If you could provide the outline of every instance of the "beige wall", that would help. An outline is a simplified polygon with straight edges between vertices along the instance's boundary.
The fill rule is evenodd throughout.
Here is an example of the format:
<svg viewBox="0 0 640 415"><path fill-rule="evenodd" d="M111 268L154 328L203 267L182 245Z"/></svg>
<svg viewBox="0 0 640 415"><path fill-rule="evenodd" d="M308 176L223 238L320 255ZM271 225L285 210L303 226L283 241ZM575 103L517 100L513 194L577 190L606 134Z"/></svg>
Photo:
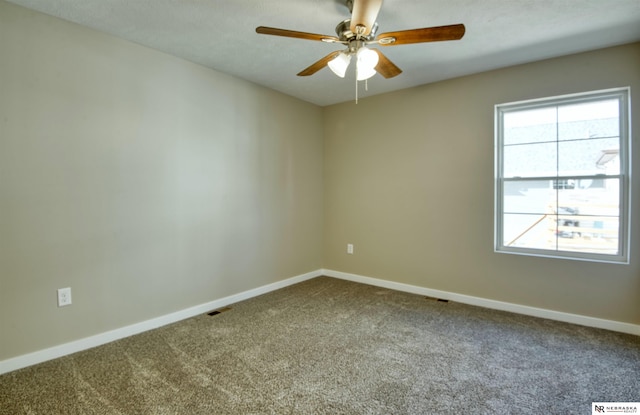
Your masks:
<svg viewBox="0 0 640 415"><path fill-rule="evenodd" d="M246 82L149 49L0 1L0 360L129 325L317 269L322 267L322 109ZM73 287L73 306L61 308L56 307L56 288Z"/></svg>
<svg viewBox="0 0 640 415"><path fill-rule="evenodd" d="M615 265L494 254L493 249L493 106L498 103L589 90L631 85L633 102L640 87L640 43L495 71L321 109L218 72L0 1L0 360L129 325L317 269L324 268L425 287L624 322L640 324L639 220L633 212L631 265ZM73 287L73 306L56 308L56 288ZM640 179L635 175L632 207L639 207ZM633 162L640 166L640 145L635 134ZM346 243L355 243L356 255L345 254ZM634 108L635 132L639 131L640 110Z"/></svg>
<svg viewBox="0 0 640 415"><path fill-rule="evenodd" d="M640 178L636 167L633 179L631 265L620 265L497 254L493 252L493 113L495 104L528 99L616 87L631 86L632 103L640 103L640 43L498 70L365 99L356 104L350 102L325 108L325 241L324 268L495 300L635 324L640 324L640 262L637 254L640 248ZM640 167L640 105L633 107L633 164ZM346 255L346 243L355 244L355 255Z"/></svg>

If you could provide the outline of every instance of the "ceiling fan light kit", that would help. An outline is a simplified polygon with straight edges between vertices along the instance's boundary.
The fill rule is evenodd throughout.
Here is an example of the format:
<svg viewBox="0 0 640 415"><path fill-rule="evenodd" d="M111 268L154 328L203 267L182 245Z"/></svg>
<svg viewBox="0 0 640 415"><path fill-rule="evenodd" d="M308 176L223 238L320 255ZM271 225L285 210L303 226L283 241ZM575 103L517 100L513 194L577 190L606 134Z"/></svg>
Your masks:
<svg viewBox="0 0 640 415"><path fill-rule="evenodd" d="M356 57L357 57L356 68L357 80L364 80L368 79L372 77L377 73L375 68L378 63L379 59L378 54L365 46L363 46L357 50Z"/></svg>
<svg viewBox="0 0 640 415"><path fill-rule="evenodd" d="M356 82L369 79L377 73L388 79L399 75L402 71L379 50L369 48L368 45L391 46L418 43L453 40L459 40L464 36L465 28L463 24L415 29L383 33L376 37L378 26L376 20L382 4L382 0L346 0L346 5L351 12L351 18L343 21L336 26L337 37L262 26L256 28L257 33L301 39L320 41L328 43L339 43L348 47L344 50L332 52L314 63L297 74L299 76L310 76L327 66L340 78L344 78L352 57L356 55Z"/></svg>
<svg viewBox="0 0 640 415"><path fill-rule="evenodd" d="M375 69L379 61L379 55L374 51L365 46L362 41L355 40L350 42L350 46L347 50L339 52L336 57L331 60L327 63L328 67L340 78L344 78L352 57L354 54L356 57L356 68L357 80L365 80L370 78L377 73Z"/></svg>
<svg viewBox="0 0 640 415"><path fill-rule="evenodd" d="M341 78L344 78L348 67L351 60L351 55L343 52L340 52L335 58L328 62L328 66L332 71L335 74Z"/></svg>

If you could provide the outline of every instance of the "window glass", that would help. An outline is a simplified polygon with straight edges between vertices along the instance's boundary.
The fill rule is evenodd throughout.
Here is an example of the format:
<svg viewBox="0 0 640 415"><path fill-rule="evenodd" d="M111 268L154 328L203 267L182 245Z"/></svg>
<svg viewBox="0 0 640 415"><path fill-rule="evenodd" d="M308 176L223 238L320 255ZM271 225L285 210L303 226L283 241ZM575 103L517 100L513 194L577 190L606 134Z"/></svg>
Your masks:
<svg viewBox="0 0 640 415"><path fill-rule="evenodd" d="M614 138L604 138L568 141L560 141L558 144L558 175L584 175L615 174L619 174L619 144L620 140L618 136ZM612 155L616 157L609 157Z"/></svg>
<svg viewBox="0 0 640 415"><path fill-rule="evenodd" d="M553 108L541 108L537 109L530 109L521 111L505 113L503 121L504 131L504 144L508 145L556 141L556 137L557 111Z"/></svg>
<svg viewBox="0 0 640 415"><path fill-rule="evenodd" d="M553 143L546 143L526 144L504 146L504 176L509 178L518 177L555 176L558 162L557 157L557 145L554 141Z"/></svg>
<svg viewBox="0 0 640 415"><path fill-rule="evenodd" d="M619 137L619 102L616 100L604 100L602 101L560 106L558 108L558 140L568 140L611 137Z"/></svg>
<svg viewBox="0 0 640 415"><path fill-rule="evenodd" d="M554 210L556 203L556 192L552 186L553 184L551 180L528 180L524 181L517 181L505 182L504 189L504 213L517 213L521 214L528 213L543 214L550 213Z"/></svg>

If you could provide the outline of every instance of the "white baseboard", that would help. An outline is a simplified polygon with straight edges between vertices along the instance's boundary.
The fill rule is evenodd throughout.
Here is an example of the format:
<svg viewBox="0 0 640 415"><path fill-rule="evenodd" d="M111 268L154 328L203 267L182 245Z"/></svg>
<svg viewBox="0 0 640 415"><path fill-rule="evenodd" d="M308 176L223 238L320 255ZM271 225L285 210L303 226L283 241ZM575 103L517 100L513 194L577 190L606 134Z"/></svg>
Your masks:
<svg viewBox="0 0 640 415"><path fill-rule="evenodd" d="M591 327L598 328L640 336L640 325L609 320L533 307L476 297L400 283L353 274L324 269L321 274L327 276L360 283L421 295L449 300L471 305L510 312Z"/></svg>
<svg viewBox="0 0 640 415"><path fill-rule="evenodd" d="M138 323L67 343L31 353L0 361L0 374L6 373L57 358L105 344L117 340L170 324L248 299L323 275L321 270L317 270L226 297Z"/></svg>
<svg viewBox="0 0 640 415"><path fill-rule="evenodd" d="M336 278L381 287L421 295L444 299L477 306L571 323L586 326L611 330L640 336L640 325L601 319L487 299L395 282L331 270L321 269L273 283L152 319L60 345L5 360L0 362L0 375L6 373L101 345L173 323L273 291L323 275Z"/></svg>

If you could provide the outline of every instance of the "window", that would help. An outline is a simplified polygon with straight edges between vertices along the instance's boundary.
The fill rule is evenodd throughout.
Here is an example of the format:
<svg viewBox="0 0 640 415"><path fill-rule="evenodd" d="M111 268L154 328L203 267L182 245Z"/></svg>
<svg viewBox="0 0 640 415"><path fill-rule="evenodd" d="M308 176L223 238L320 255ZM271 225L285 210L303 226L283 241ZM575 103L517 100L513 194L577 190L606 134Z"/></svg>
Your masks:
<svg viewBox="0 0 640 415"><path fill-rule="evenodd" d="M530 101L497 105L495 109L496 125L495 246L498 252L599 261L628 263L629 241L629 194L630 182L629 88L618 89Z"/></svg>

